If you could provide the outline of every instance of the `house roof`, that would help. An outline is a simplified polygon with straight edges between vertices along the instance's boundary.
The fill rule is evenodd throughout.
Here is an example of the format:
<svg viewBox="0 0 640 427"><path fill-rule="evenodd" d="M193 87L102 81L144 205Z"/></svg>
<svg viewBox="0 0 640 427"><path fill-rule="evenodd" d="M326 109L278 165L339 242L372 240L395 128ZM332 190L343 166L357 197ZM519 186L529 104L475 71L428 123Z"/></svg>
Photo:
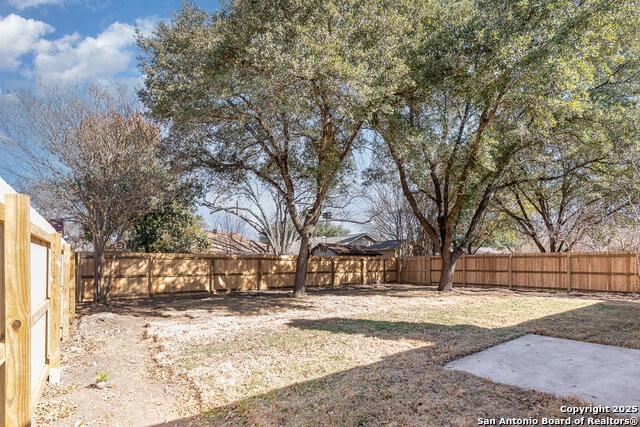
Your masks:
<svg viewBox="0 0 640 427"><path fill-rule="evenodd" d="M378 241L367 233L354 233L356 234L343 235L345 236L327 237L326 239L326 243L335 243L347 245L361 238L367 237L374 242ZM320 236L319 238L323 239L325 238Z"/></svg>
<svg viewBox="0 0 640 427"><path fill-rule="evenodd" d="M398 246L399 242L404 242L404 240L384 240L386 241L381 241L373 244L369 247L370 249L379 250L395 250Z"/></svg>
<svg viewBox="0 0 640 427"><path fill-rule="evenodd" d="M264 254L269 253L268 247L266 244L248 239L238 233L230 232L225 232L214 230L210 231L204 230L211 244L209 251L213 253L222 254Z"/></svg>
<svg viewBox="0 0 640 427"><path fill-rule="evenodd" d="M505 251L502 251L494 248L488 247L480 247L473 253L478 255L483 254L494 254L505 253Z"/></svg>
<svg viewBox="0 0 640 427"><path fill-rule="evenodd" d="M359 239L364 237L370 239L373 243L377 242L377 240L367 233L357 233L348 235L327 237L325 236L316 236L312 237L310 248L314 248L317 244L351 244ZM291 248L290 253L294 254L298 254L300 249L300 241L298 240L294 242Z"/></svg>
<svg viewBox="0 0 640 427"><path fill-rule="evenodd" d="M311 253L324 249L334 252L337 256L346 256L350 255L357 256L381 256L381 253L368 247L356 245L351 245L326 243L321 243L312 248Z"/></svg>

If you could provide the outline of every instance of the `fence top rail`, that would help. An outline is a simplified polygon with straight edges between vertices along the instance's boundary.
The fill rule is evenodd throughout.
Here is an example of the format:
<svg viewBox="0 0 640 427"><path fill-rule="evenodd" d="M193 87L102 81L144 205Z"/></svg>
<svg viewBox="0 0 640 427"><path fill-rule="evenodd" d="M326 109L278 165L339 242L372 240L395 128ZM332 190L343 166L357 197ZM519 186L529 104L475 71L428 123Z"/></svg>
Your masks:
<svg viewBox="0 0 640 427"><path fill-rule="evenodd" d="M631 256L640 256L640 251L602 251L598 252L565 252L543 253L510 253L488 254L465 254L464 257L471 258L532 258L537 257L557 257L564 258L570 255L572 257L608 257ZM422 256L415 256L407 257L408 260L439 259L441 255L426 255Z"/></svg>
<svg viewBox="0 0 640 427"><path fill-rule="evenodd" d="M51 243L53 239L52 235L53 234L46 231L40 227L32 223L30 228L31 228L30 232L32 237L35 237L40 240L46 243Z"/></svg>
<svg viewBox="0 0 640 427"><path fill-rule="evenodd" d="M197 254L175 253L156 253L134 252L116 252L117 259L148 259L169 260L176 259L227 260L267 260L290 261L296 261L297 255L280 255L266 254L262 255L246 254L209 254L205 253ZM311 256L309 261L354 260L371 260L384 261L385 257L379 257L363 256L359 257L355 256ZM81 258L93 258L94 254L92 251L76 251ZM113 251L105 252L105 257L112 257Z"/></svg>
<svg viewBox="0 0 640 427"><path fill-rule="evenodd" d="M162 260L185 259L216 260L253 260L296 261L297 255L249 254L225 254L203 253L194 254L184 253L157 253L135 252L116 252L118 259L152 259ZM465 258L472 259L493 258L497 259L520 258L538 258L551 257L556 258L577 257L615 257L640 256L640 251L603 251L601 252L571 252L549 253L519 253L497 254L478 254L464 255ZM365 260L375 262L385 262L388 257L372 256L311 256L309 261L356 261ZM440 255L425 255L423 256L411 256L405 259L410 260L418 260L439 259ZM39 228L39 235L33 233L35 225L32 224L32 233L43 240L50 242L50 234ZM76 251L81 258L93 258L93 251ZM112 251L105 252L105 257L111 257ZM394 257L388 259L398 259Z"/></svg>
<svg viewBox="0 0 640 427"><path fill-rule="evenodd" d="M133 252L115 252L116 257L120 259L138 259L142 258L165 259L200 259L204 260L217 259L223 260L246 259L268 259L288 261L293 261L296 257L292 255L285 255L281 256L270 254L259 255L249 254L237 254L189 253L165 253ZM77 252L81 258L93 258L94 254L92 251L84 251L80 252ZM111 251L105 252L105 257L110 257L115 253Z"/></svg>
<svg viewBox="0 0 640 427"><path fill-rule="evenodd" d="M52 234L39 226L30 221L30 232L31 236L36 238L46 243L51 243L53 239ZM5 207L4 203L0 202L0 222L5 222Z"/></svg>

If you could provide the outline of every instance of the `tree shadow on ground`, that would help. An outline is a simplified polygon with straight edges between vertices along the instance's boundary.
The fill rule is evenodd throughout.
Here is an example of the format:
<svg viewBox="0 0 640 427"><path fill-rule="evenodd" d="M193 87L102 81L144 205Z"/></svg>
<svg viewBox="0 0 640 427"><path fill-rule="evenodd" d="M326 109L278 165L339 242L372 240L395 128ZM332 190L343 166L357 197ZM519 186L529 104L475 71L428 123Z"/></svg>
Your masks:
<svg viewBox="0 0 640 427"><path fill-rule="evenodd" d="M296 319L289 322L290 326L301 329L312 329L347 334L357 334L384 339L400 340L405 339L422 339L428 342L434 339L441 343L461 336L465 337L484 336L489 333L493 336L511 339L515 336L529 333L630 348L640 348L640 303L619 302L614 301L605 303L599 303L553 315L522 322L516 325L498 328L479 328L471 324L418 323L346 318Z"/></svg>
<svg viewBox="0 0 640 427"><path fill-rule="evenodd" d="M279 313L285 310L314 310L313 296L336 296L354 298L359 298L365 296L382 296L402 299L410 298L415 294L436 289L430 287L411 285L394 284L392 285L361 285L330 288L324 287L316 287L308 288L307 292L310 298L293 298L290 289L276 289L264 291L245 291L211 294L187 294L129 299L121 299L111 300L108 306L104 306L93 303L83 303L78 305L78 316L104 312L110 312L118 314L146 317L170 317L167 313L178 313L193 310L200 310L211 313L218 313L222 316L227 315L242 316L265 315Z"/></svg>
<svg viewBox="0 0 640 427"><path fill-rule="evenodd" d="M221 315L246 316L270 314L286 310L305 309L311 309L312 305L305 301L292 298L288 292L237 292L224 294L187 294L171 296L161 296L150 298L111 300L108 306L103 306L91 303L80 306L79 312L80 316L104 312L109 312L121 315L127 315L145 317L173 317L172 313L178 314L189 311L198 310Z"/></svg>
<svg viewBox="0 0 640 427"><path fill-rule="evenodd" d="M78 316L105 312L142 317L172 317L188 311L199 310L224 316L248 316L276 314L286 310L311 310L315 308L314 297L333 296L349 299L376 296L396 298L400 301L430 292L436 293L436 287L411 284L351 285L337 287L311 287L307 289L309 298L293 298L289 288L272 289L263 291L235 291L226 293L180 294L127 299L114 299L107 306L91 303L78 303ZM459 288L455 290L478 295L493 294L499 290L487 288ZM503 293L510 294L549 297L566 296L558 293L540 293L509 291L504 290ZM589 294L587 298L609 302L617 298L611 295ZM572 297L583 297L585 294L571 294ZM436 294L445 298L445 294Z"/></svg>
<svg viewBox="0 0 640 427"><path fill-rule="evenodd" d="M216 425L392 425L469 426L478 424L478 418L516 418L567 417L560 410L561 405L582 405L575 399L559 399L550 395L494 383L466 373L443 369L446 363L529 333L539 334L636 348L640 347L638 304L628 303L597 304L504 327L489 328L468 324L454 324L347 318L297 319L291 321L290 326L297 329L325 331L346 336L360 335L381 340L398 341L398 352L380 358L374 362L254 395L228 405L212 408L203 415L175 421L170 425L181 426L205 424ZM403 350L403 340L421 340L425 345L409 350Z"/></svg>

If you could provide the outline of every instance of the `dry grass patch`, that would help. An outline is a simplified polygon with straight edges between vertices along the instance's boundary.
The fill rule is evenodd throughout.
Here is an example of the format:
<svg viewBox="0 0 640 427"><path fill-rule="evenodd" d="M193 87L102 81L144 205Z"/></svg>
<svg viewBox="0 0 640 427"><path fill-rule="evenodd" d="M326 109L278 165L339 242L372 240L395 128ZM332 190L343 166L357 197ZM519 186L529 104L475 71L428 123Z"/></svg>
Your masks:
<svg viewBox="0 0 640 427"><path fill-rule="evenodd" d="M450 361L529 333L534 333L640 349L640 303L632 298L598 298L498 291L460 290L444 295L423 287L399 286L314 290L305 300L296 300L277 292L232 295L185 301L172 300L164 311L173 313L169 317L159 316L148 324L147 335L154 337L158 346L157 359L161 365L190 378L207 408L206 415L211 424L248 425L475 425L478 417L539 417L562 416L558 408L567 401L546 395L491 383L468 374L444 370L443 365Z"/></svg>

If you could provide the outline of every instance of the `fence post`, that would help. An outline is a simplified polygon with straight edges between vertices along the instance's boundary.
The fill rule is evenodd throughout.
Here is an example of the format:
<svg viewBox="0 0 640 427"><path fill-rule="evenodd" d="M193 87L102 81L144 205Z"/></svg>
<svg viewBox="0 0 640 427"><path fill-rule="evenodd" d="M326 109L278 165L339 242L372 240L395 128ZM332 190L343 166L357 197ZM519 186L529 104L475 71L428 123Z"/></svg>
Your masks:
<svg viewBox="0 0 640 427"><path fill-rule="evenodd" d="M5 194L4 250L5 264L4 269L5 281L5 332L6 350L5 373L5 396L4 409L6 425L24 426L31 424L31 329L30 324L31 312L31 300L30 267L31 259L30 244L31 240L30 223L30 201L28 196L20 194Z"/></svg>
<svg viewBox="0 0 640 427"><path fill-rule="evenodd" d="M213 293L214 292L213 279L213 271L214 265L213 267L214 259L212 258L210 259L209 268L209 293Z"/></svg>
<svg viewBox="0 0 640 427"><path fill-rule="evenodd" d="M571 273L571 254L569 251L567 254L567 292L570 293L571 291L571 278L572 280Z"/></svg>
<svg viewBox="0 0 640 427"><path fill-rule="evenodd" d="M216 283L216 276L215 263L216 259L212 257L211 262L211 284L212 282L211 289L212 293L213 293L217 292L215 287Z"/></svg>
<svg viewBox="0 0 640 427"><path fill-rule="evenodd" d="M432 258L429 254L428 259L428 285L430 286L432 283Z"/></svg>
<svg viewBox="0 0 640 427"><path fill-rule="evenodd" d="M257 275L257 290L262 290L262 259L260 258L258 258Z"/></svg>
<svg viewBox="0 0 640 427"><path fill-rule="evenodd" d="M512 273L512 254L510 254L508 258L509 259L508 272L508 289L511 290L513 286Z"/></svg>
<svg viewBox="0 0 640 427"><path fill-rule="evenodd" d="M331 287L335 287L335 257L332 257L331 260L332 269L331 272Z"/></svg>
<svg viewBox="0 0 640 427"><path fill-rule="evenodd" d="M85 298L86 286L83 280L82 279L82 268L80 271L81 285L82 283L81 290L81 301L85 301ZM88 259L92 259L85 255L83 258L82 253L79 258L80 258L80 265L87 262ZM93 287L93 280L92 280L89 286Z"/></svg>
<svg viewBox="0 0 640 427"><path fill-rule="evenodd" d="M50 368L49 379L50 383L59 383L60 379L60 355L59 351L60 345L60 325L61 313L60 309L61 291L61 279L62 275L61 266L61 259L62 255L61 244L61 236L57 233L52 233L49 262L50 264L50 286L49 293L50 303L49 352Z"/></svg>
<svg viewBox="0 0 640 427"><path fill-rule="evenodd" d="M467 258L466 254L464 255L463 256L463 287L467 286L466 285L467 279L466 281L467 265Z"/></svg>
<svg viewBox="0 0 640 427"><path fill-rule="evenodd" d="M63 286L61 298L62 322L62 341L66 341L69 334L69 326L70 322L69 317L70 313L69 296L71 273L71 250L69 244L63 244L64 256Z"/></svg>
<svg viewBox="0 0 640 427"><path fill-rule="evenodd" d="M75 265L75 282L74 287L75 285L74 306L74 321L75 319L75 311L76 303L81 300L80 295L83 290L81 279L81 254L74 251Z"/></svg>
<svg viewBox="0 0 640 427"><path fill-rule="evenodd" d="M75 252L70 247L70 275L69 298L69 317L71 322L75 320L76 314L76 296L75 298L76 290L76 271L77 267L76 262L76 256Z"/></svg>
<svg viewBox="0 0 640 427"><path fill-rule="evenodd" d="M383 278L382 282L385 283L387 283L386 263L386 258L383 258Z"/></svg>
<svg viewBox="0 0 640 427"><path fill-rule="evenodd" d="M360 261L361 261L360 265L361 279L361 285L363 285L365 284L364 267L364 258L361 258Z"/></svg>
<svg viewBox="0 0 640 427"><path fill-rule="evenodd" d="M76 302L83 302L84 300L85 287L82 279L83 261L82 252L76 252L77 261L76 266Z"/></svg>
<svg viewBox="0 0 640 427"><path fill-rule="evenodd" d="M147 259L147 275L148 289L148 293L149 297L153 296L153 260L151 255L149 255Z"/></svg>

